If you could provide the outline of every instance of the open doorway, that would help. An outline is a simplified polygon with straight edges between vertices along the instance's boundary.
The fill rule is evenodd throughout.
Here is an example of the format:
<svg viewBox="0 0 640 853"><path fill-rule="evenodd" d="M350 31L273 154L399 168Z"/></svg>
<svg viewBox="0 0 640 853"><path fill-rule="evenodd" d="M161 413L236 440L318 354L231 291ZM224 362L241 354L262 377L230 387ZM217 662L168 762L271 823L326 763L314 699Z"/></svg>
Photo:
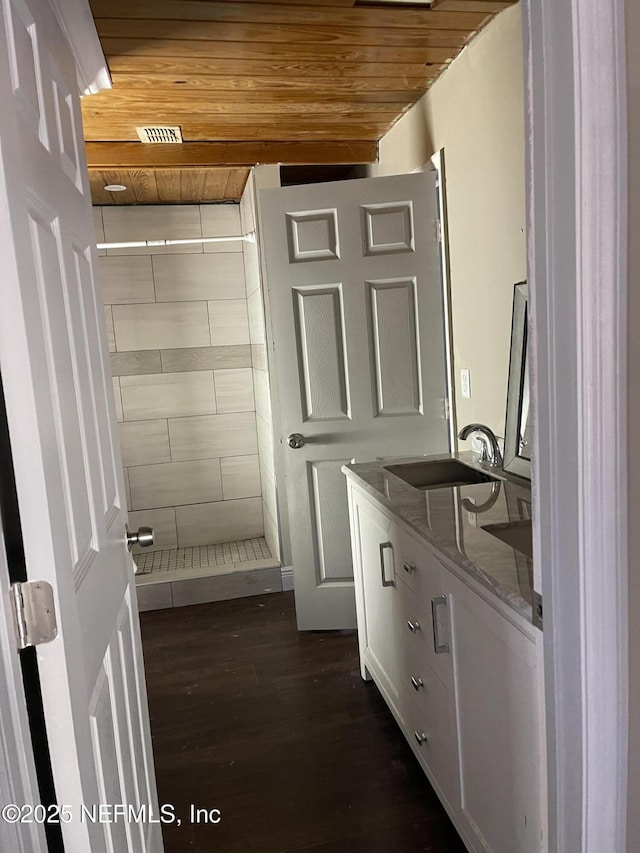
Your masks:
<svg viewBox="0 0 640 853"><path fill-rule="evenodd" d="M624 794L624 782L620 777L620 771L618 771L617 782L617 787L619 795L620 793ZM599 821L599 817L598 810L596 809L592 809L590 813L589 819L595 823ZM575 33L570 32L568 33L564 32L560 26L560 31L564 33L567 37L567 44L571 43L572 39L572 36L576 39ZM575 695L576 697L574 701L579 703L583 697L583 693L579 690L577 690ZM575 107L575 105L571 99L569 99L569 107L567 108L568 114L573 117L573 111L569 108L571 106ZM564 718L564 730L568 730L567 726L568 726L570 722L570 718L566 718L565 720ZM620 805L621 801L619 798L617 801L621 807L618 810L618 822L620 822L619 816L621 811L622 811L624 806ZM597 731L608 731L607 727L604 726L603 725L601 729L596 726L594 730ZM597 231L594 227L591 232L591 235L595 238L597 238ZM555 50L557 51L554 53L552 52L553 56L557 58L558 56L562 54L562 51ZM624 636L620 636L619 633L614 632L614 636L619 639L624 640ZM594 170L589 173L590 178L597 175L597 170ZM571 72L575 73L575 69L572 69L569 67L568 71L569 69L568 80L571 76ZM575 830L575 826L580 826L580 821L578 820L574 820L574 828ZM549 77L553 82L553 76L552 71L554 69L549 70ZM621 745L620 741L617 741L617 746L619 751ZM576 811L575 808L572 812L574 819L576 816ZM571 607L567 608L567 613L573 612ZM544 251L546 252L547 243L545 241L544 246ZM553 530L551 530L552 537L551 541L553 542L555 541L553 537ZM577 585L573 591L575 594L575 589L579 589L579 584L575 584ZM556 558L558 556L556 552L554 550L553 554ZM571 603L570 598L566 598L570 605ZM619 665L621 661L616 658L613 660L617 660ZM602 446L606 446L606 442L602 442ZM579 773L575 773L577 779L579 777ZM560 659L565 660L564 656L560 656ZM620 593L622 589L617 589L617 592ZM559 161L562 162L562 158L560 154L560 156ZM596 679L594 678L591 680L595 683ZM614 116L613 123L615 126L615 118ZM569 220L569 221L573 221L570 215ZM548 54L544 53L546 59L548 55ZM606 457L604 460L605 464L607 462ZM577 609L574 604L573 610ZM554 453L557 452L557 448L555 448ZM579 709L578 707L578 717L579 715L580 707ZM567 9L567 7L564 7L565 12ZM571 57L569 57L569 62L570 64ZM575 209L572 214L575 215ZM597 566L593 567L595 568L597 572ZM576 829L576 832L579 832L579 829ZM561 332L562 332L562 329L557 330ZM604 802L604 799L600 800L600 801ZM537 47L541 46L538 43ZM550 234L549 234L550 237L554 235ZM578 560L577 566L578 565L580 565ZM602 691L603 694L607 691ZM620 767L623 763L625 762L621 762ZM597 764L594 764L595 767L597 767ZM623 659L622 664L624 664L624 660ZM619 757L618 753L615 754ZM558 83L558 80L554 81ZM555 153L559 153L557 151L557 149ZM575 261L575 258L573 258L573 261ZM619 450L614 451L617 453L618 451ZM554 484L557 486L557 482ZM578 580L580 580L580 577L578 577ZM580 792L578 792L578 795L580 795ZM543 252L542 248L540 251ZM579 670L579 667L576 668ZM604 31L608 32L608 30ZM573 799L571 802L573 803ZM538 243L535 244L538 245ZM602 823L602 821L599 822ZM569 15L568 18L570 17ZM557 146L560 147L562 146ZM558 210L560 209L559 207ZM601 445L596 445L599 446ZM574 551L575 553L575 548ZM579 554L578 557L580 556ZM618 603L617 601L616 604ZM620 630L619 628L618 631ZM593 739L596 740L598 739Z"/></svg>
<svg viewBox="0 0 640 853"><path fill-rule="evenodd" d="M458 420L485 422L500 436L504 435L504 425L513 285L526 277L526 255L524 185L524 95L522 79L521 23L517 8L496 20L409 115L398 124L390 136L383 141L377 174L410 172L424 165L435 150L443 146L448 162L448 203L450 219L449 254L453 301L453 340L458 346L455 360L458 379L460 367L472 373L466 395L460 387L457 394ZM283 348L281 340L275 339L276 359ZM276 453L288 450L278 443ZM482 100L483 108L473 108ZM444 365L441 379L444 387Z"/></svg>
<svg viewBox="0 0 640 853"><path fill-rule="evenodd" d="M244 187L240 203L148 206L94 206L98 243L117 244L98 253L130 527L152 527L155 538L151 548L134 547L139 603L142 611L281 590L281 553L273 458L274 454L262 288L255 231L255 187L252 173ZM182 239L193 241L165 247L117 248L118 241Z"/></svg>

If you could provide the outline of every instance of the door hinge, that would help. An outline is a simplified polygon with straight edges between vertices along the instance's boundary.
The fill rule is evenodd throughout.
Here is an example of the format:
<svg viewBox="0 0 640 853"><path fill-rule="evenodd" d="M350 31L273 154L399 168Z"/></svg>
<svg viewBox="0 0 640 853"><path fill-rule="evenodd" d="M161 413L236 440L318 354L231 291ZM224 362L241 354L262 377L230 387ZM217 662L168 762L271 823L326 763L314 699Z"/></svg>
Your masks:
<svg viewBox="0 0 640 853"><path fill-rule="evenodd" d="M10 589L13 605L13 611L15 620L17 644L19 651L28 647L50 642L57 637L57 623L54 603L53 590L50 584L43 581L32 581L12 584Z"/></svg>
<svg viewBox="0 0 640 853"><path fill-rule="evenodd" d="M532 624L536 627L543 629L543 602L542 595L533 589L532 614Z"/></svg>
<svg viewBox="0 0 640 853"><path fill-rule="evenodd" d="M438 243L442 243L443 239L442 232L442 223L440 219L436 219L435 221L436 225L436 239Z"/></svg>
<svg viewBox="0 0 640 853"><path fill-rule="evenodd" d="M448 397L443 398L443 408L444 416L445 420L449 420L451 416L451 409L450 402Z"/></svg>

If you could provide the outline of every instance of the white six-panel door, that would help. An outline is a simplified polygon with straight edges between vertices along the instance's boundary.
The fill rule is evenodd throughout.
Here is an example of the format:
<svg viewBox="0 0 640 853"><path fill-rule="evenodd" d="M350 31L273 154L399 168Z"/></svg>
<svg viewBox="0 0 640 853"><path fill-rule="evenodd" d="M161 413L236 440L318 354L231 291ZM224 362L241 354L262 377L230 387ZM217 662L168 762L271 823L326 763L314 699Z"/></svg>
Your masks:
<svg viewBox="0 0 640 853"><path fill-rule="evenodd" d="M157 807L132 561L124 545L126 509L95 272L94 237L83 145L76 68L72 53L52 8L46 0L0 0L0 254L3 272L0 293L0 366L4 383L29 579L48 581L54 588L59 630L57 640L38 648L38 661L55 786L59 803L71 806L73 821L62 824L66 853L162 851L160 828L152 823L94 823L80 820L80 806L99 803Z"/></svg>
<svg viewBox="0 0 640 853"><path fill-rule="evenodd" d="M285 465L298 624L301 629L355 628L355 607L346 486L341 467L346 462L447 451L446 386L442 288L438 246L435 172L265 190L261 194L261 237L264 247L271 313ZM302 434L304 445L294 450L286 444L289 434Z"/></svg>

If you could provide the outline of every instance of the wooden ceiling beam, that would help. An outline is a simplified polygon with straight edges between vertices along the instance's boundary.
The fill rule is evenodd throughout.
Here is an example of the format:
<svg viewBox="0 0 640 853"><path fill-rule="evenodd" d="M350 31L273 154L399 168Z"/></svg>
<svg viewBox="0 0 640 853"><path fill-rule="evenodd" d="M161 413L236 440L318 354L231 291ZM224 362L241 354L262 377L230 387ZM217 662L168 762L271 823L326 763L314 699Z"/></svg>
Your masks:
<svg viewBox="0 0 640 853"><path fill-rule="evenodd" d="M337 115L348 113L353 115L370 113L374 111L391 111L398 115L413 97L418 97L418 93L410 92L377 91L351 92L339 98L332 92L277 92L250 90L233 93L204 90L183 90L178 97L175 89L157 88L150 94L148 90L127 89L119 91L110 89L82 100L83 115L103 115L118 113L152 115L197 115L210 116L212 121L216 121L218 116L227 117L242 115L276 114L280 116L292 115L301 116L317 113Z"/></svg>
<svg viewBox="0 0 640 853"><path fill-rule="evenodd" d="M513 4L514 0L454 0L458 8L443 4L434 9L368 7L332 9L302 2L298 7L287 3L266 4L262 2L211 2L207 0L89 0L95 18L183 20L276 25L331 26L338 24L343 27L398 29L452 29L473 30L481 26L486 14L493 14Z"/></svg>
<svg viewBox="0 0 640 853"><path fill-rule="evenodd" d="M437 75L440 66L451 59L452 51L445 48L430 48L426 51L427 59L414 63L399 61L388 63L345 61L341 62L323 61L312 58L308 53L301 59L274 58L256 60L246 59L215 58L211 51L206 56L155 56L152 50L149 55L139 56L134 54L109 55L109 67L115 79L119 73L143 76L147 73L162 75L170 79L188 82L189 75L202 76L238 81L238 87L244 87L244 81L271 77L286 78L301 84L307 81L315 88L332 83L372 78L417 78L425 80Z"/></svg>
<svg viewBox="0 0 640 853"><path fill-rule="evenodd" d="M148 98L150 88L154 89L153 98L158 90L171 91L174 99L189 91L192 98L198 90L203 97L240 100L245 92L255 92L260 99L282 97L286 99L299 94L309 95L310 86L336 100L350 99L352 94L360 96L366 92L400 93L405 101L407 92L422 93L428 80L438 76L441 65L420 66L421 73L415 76L381 77L354 77L341 79L310 75L303 72L300 77L282 76L231 77L187 71L183 67L181 74L161 71L118 72L111 68L113 87L110 91L113 97L123 91L146 90Z"/></svg>
<svg viewBox="0 0 640 853"><path fill-rule="evenodd" d="M285 140L302 141L350 141L354 139L376 141L382 137L392 123L387 120L357 121L342 121L334 116L333 122L330 117L287 121L285 120L252 122L249 116L243 120L236 122L182 122L183 136L189 142L204 142L208 141L225 142L240 140L257 142L280 138ZM89 141L134 141L138 138L133 123L127 118L117 122L113 121L101 137L87 133L84 137Z"/></svg>
<svg viewBox="0 0 640 853"><path fill-rule="evenodd" d="M218 60L218 68L224 70L226 60L258 61L270 63L276 61L293 63L304 62L346 63L385 63L390 65L386 72L393 71L392 65L396 63L417 65L441 61L451 57L453 50L440 47L393 47L374 45L351 46L351 45L239 42L224 42L162 38L144 38L109 37L100 34L100 41L110 64L112 57L125 56L134 56L146 57L152 61L164 57L201 57L207 60Z"/></svg>
<svg viewBox="0 0 640 853"><path fill-rule="evenodd" d="M300 141L238 142L195 142L178 145L146 145L139 142L87 142L85 147L89 170L164 169L206 168L214 166L245 167L257 164L310 165L373 163L377 161L378 145L376 141Z"/></svg>
<svg viewBox="0 0 640 853"><path fill-rule="evenodd" d="M198 41L224 43L299 45L360 46L381 46L401 48L460 47L474 28L448 29L349 28L335 24L326 27L280 25L276 27L254 24L175 20L149 20L118 18L97 18L95 22L100 38ZM476 16L479 27L486 15Z"/></svg>

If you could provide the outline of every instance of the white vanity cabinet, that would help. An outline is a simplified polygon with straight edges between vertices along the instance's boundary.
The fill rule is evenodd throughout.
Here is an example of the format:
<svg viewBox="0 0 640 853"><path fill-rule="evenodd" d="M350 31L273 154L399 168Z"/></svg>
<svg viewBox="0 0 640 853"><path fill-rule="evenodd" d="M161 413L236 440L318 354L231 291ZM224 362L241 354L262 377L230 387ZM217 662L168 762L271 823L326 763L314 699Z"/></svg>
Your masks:
<svg viewBox="0 0 640 853"><path fill-rule="evenodd" d="M354 493L350 488L349 493L351 536L355 564L361 568L356 581L356 599L358 626L366 625L364 630L359 629L360 659L362 676L367 680L373 677L395 716L400 721L400 640L398 634L400 626L400 610L395 578L395 565L398 553L397 544L392 541L393 522L369 501L359 497L354 499Z"/></svg>
<svg viewBox="0 0 640 853"><path fill-rule="evenodd" d="M451 810L459 806L456 747L454 733L455 708L453 698L453 672L448 643L448 621L445 602L442 597L441 566L411 540L392 517L385 512L370 498L349 485L349 499L361 668L364 679L373 678L406 736L435 789ZM435 634L433 619L434 613L437 621Z"/></svg>
<svg viewBox="0 0 640 853"><path fill-rule="evenodd" d="M410 744L438 794L452 811L459 807L459 783L457 771L457 747L455 737L455 713L454 678L446 597L443 593L442 565L394 522L393 530L399 558L397 580L399 615L399 641L401 714L405 722Z"/></svg>
<svg viewBox="0 0 640 853"><path fill-rule="evenodd" d="M467 836L475 840L475 850L496 853L539 853L542 849L543 745L537 668L538 654L534 640L536 629L529 625L530 631L501 613L452 573L447 571L444 591L448 604L451 623L451 651L454 674L457 715L457 738L459 754L460 804L457 823Z"/></svg>
<svg viewBox="0 0 640 853"><path fill-rule="evenodd" d="M491 603L492 592L480 590L447 565L435 548L410 531L383 506L349 479L348 484L362 677L373 678L471 853L540 853L543 849L541 807L544 788L536 642L538 631L501 602Z"/></svg>

